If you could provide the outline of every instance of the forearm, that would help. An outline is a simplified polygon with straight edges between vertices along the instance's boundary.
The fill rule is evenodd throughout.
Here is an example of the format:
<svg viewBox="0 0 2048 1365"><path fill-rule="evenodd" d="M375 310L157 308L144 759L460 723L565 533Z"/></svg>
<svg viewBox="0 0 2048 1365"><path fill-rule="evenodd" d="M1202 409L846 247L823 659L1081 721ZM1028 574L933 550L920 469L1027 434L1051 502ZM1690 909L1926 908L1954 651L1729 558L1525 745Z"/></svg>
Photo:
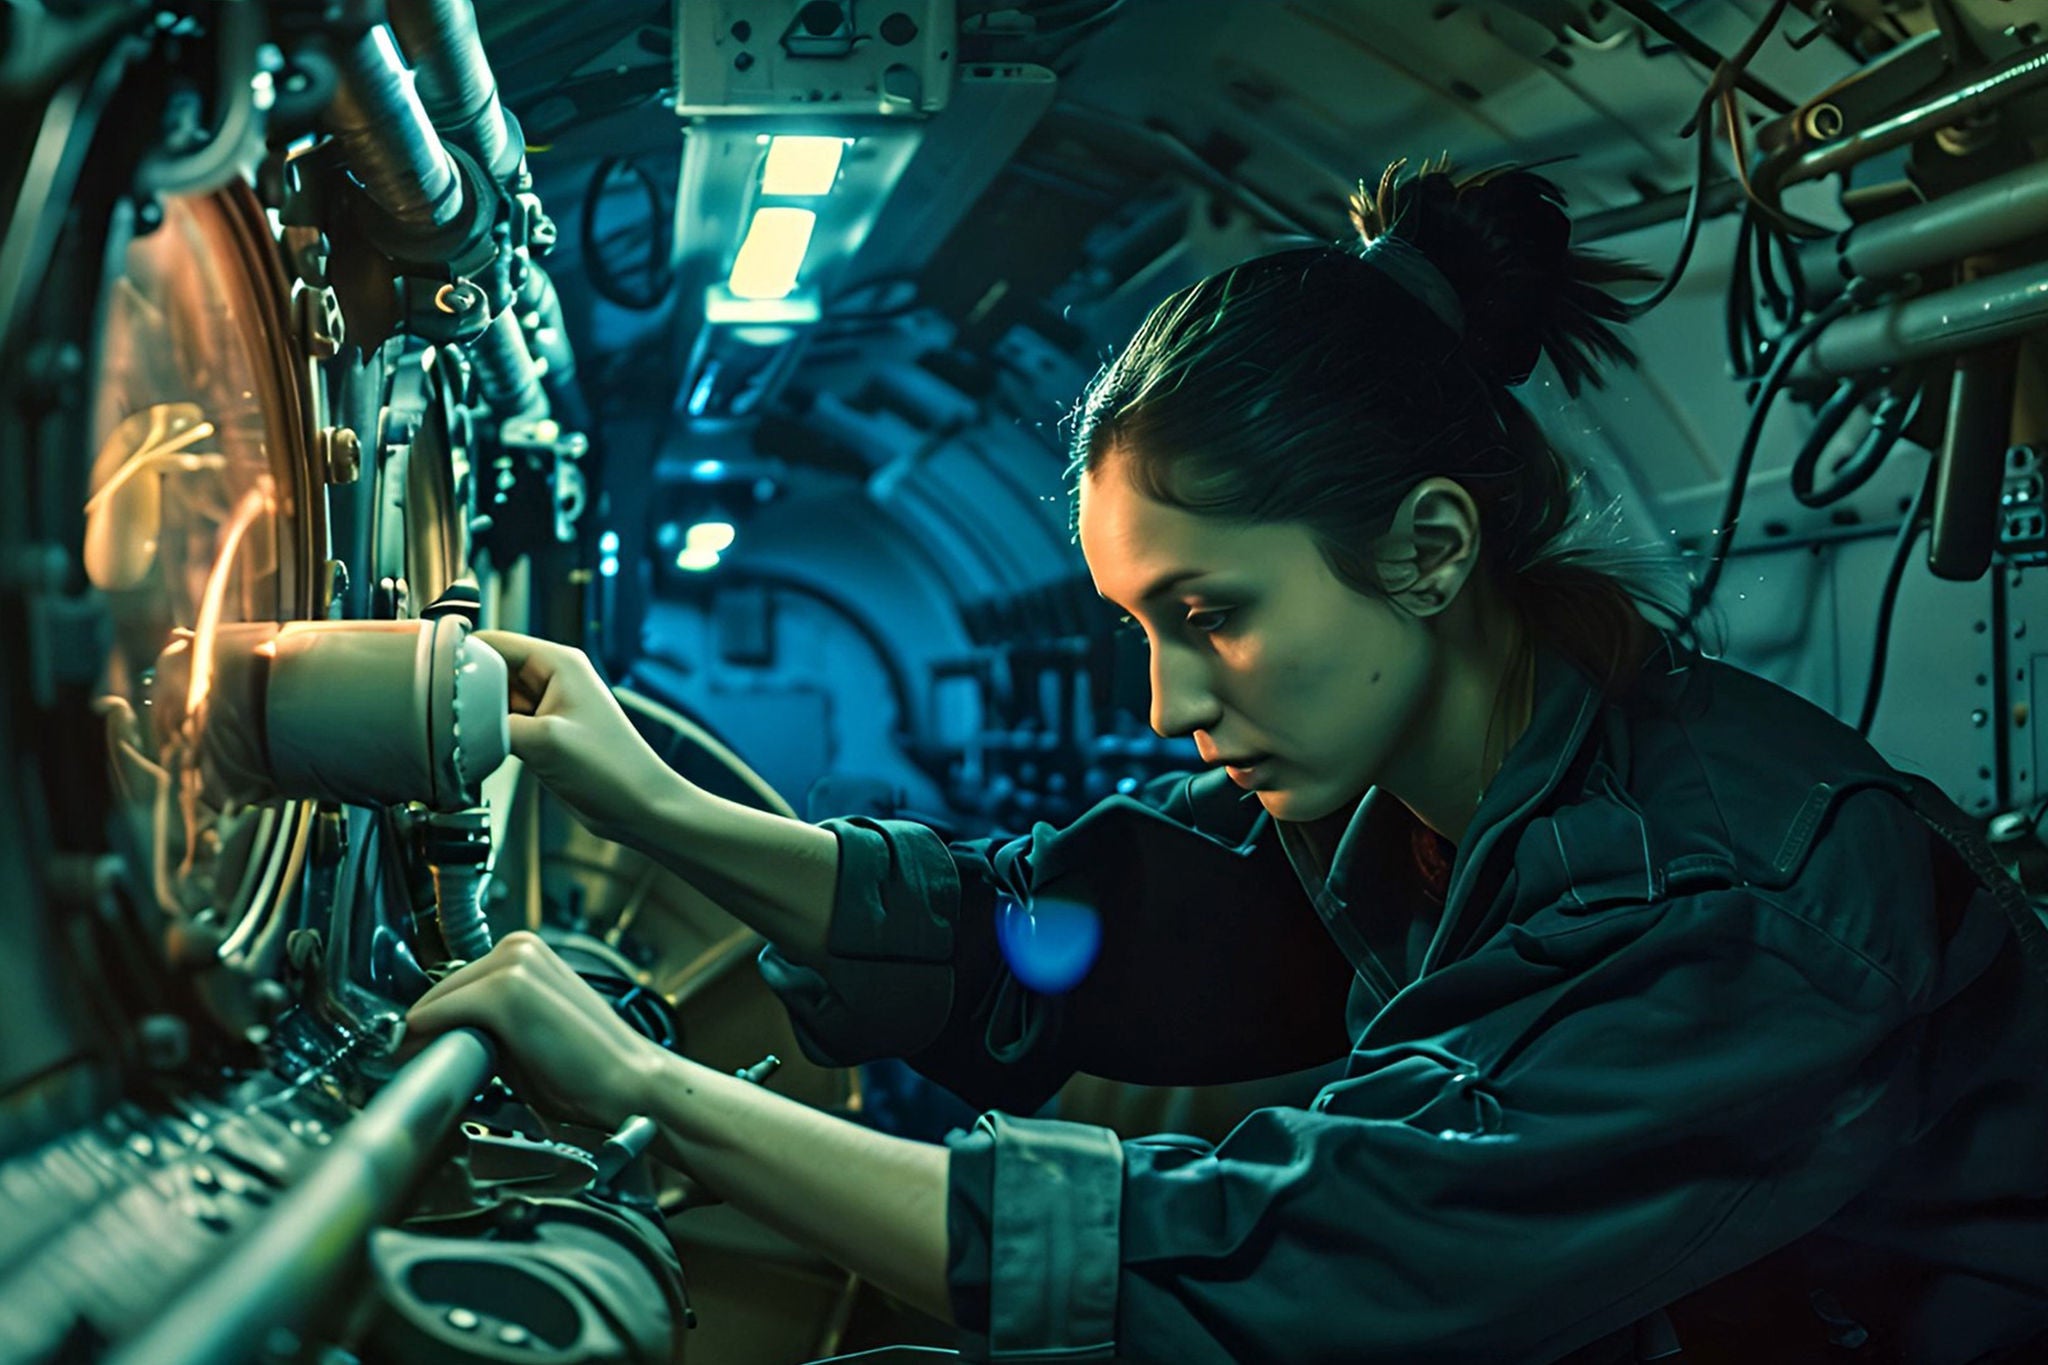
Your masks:
<svg viewBox="0 0 2048 1365"><path fill-rule="evenodd" d="M833 1117L687 1059L664 1055L650 1071L645 1111L661 1125L663 1154L722 1199L944 1322L952 1320L946 1280L949 1152L944 1147L891 1137Z"/></svg>
<svg viewBox="0 0 2048 1365"><path fill-rule="evenodd" d="M829 830L798 820L747 807L702 790L679 778L645 807L645 819L630 832L629 843L695 887L798 962L821 961L833 912L838 868L837 840Z"/></svg>

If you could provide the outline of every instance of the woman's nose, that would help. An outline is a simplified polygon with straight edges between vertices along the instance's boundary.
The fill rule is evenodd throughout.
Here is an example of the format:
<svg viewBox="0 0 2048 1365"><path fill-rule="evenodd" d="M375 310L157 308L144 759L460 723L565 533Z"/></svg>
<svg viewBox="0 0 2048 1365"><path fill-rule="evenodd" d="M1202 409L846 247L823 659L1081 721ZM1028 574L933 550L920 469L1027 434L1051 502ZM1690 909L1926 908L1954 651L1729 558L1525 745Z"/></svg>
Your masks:
<svg viewBox="0 0 2048 1365"><path fill-rule="evenodd" d="M1213 727L1220 707L1211 689L1206 661L1192 652L1167 646L1155 646L1152 655L1150 725L1163 738L1190 734L1197 729Z"/></svg>

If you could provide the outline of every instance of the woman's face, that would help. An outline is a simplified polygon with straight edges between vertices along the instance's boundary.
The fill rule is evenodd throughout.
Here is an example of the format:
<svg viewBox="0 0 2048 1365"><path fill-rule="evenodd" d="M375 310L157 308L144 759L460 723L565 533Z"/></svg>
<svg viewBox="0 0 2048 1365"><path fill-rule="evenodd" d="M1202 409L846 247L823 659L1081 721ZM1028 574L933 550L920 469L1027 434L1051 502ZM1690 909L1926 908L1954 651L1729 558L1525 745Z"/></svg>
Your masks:
<svg viewBox="0 0 2048 1365"><path fill-rule="evenodd" d="M1163 736L1192 735L1204 760L1229 764L1232 781L1257 792L1262 805L1278 819L1308 822L1336 812L1385 779L1431 696L1439 658L1433 637L1419 621L1392 603L1362 594L1336 578L1302 523L1249 524L1207 517L1152 500L1130 484L1122 458L1113 456L1080 482L1078 516L1080 540L1096 589L1142 627L1150 647L1151 727Z"/></svg>

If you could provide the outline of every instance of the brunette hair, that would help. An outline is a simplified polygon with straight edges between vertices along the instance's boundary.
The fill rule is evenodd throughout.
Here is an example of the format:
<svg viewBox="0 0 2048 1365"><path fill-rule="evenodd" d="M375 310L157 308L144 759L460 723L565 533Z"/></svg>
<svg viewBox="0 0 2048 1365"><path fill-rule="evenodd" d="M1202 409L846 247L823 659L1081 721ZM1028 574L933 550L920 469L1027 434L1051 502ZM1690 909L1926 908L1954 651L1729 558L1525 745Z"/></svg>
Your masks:
<svg viewBox="0 0 2048 1365"><path fill-rule="evenodd" d="M1599 361L1633 362L1633 354L1614 328L1628 310L1605 286L1654 277L1640 266L1571 247L1562 191L1546 177L1512 166L1459 178L1443 163L1405 177L1399 161L1351 200L1359 244L1288 249L1243 262L1179 291L1155 308L1123 351L1090 385L1077 414L1070 479L1121 453L1136 487L1153 499L1199 513L1254 522L1301 521L1315 535L1334 574L1358 591L1384 595L1371 553L1406 493L1427 476L1448 476L1466 489L1481 511L1481 562L1536 642L1560 651L1609 688L1631 678L1657 636L1640 607L1671 608L1622 571L1642 559L1611 543L1586 543L1573 508L1578 478L1512 392L1546 355L1567 392L1600 382Z"/></svg>

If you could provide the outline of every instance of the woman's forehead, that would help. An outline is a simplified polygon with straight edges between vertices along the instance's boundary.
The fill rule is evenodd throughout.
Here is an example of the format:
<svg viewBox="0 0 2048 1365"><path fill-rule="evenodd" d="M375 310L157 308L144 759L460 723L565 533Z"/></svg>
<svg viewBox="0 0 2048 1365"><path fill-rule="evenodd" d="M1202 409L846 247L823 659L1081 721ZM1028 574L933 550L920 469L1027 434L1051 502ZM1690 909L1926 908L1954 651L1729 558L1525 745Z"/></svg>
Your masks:
<svg viewBox="0 0 2048 1365"><path fill-rule="evenodd" d="M1261 575L1284 569L1313 545L1307 529L1297 523L1255 523L1197 513L1153 499L1118 472L1085 473L1080 482L1078 519L1081 547L1100 594L1126 604L1139 601L1164 580L1228 573L1234 576Z"/></svg>

